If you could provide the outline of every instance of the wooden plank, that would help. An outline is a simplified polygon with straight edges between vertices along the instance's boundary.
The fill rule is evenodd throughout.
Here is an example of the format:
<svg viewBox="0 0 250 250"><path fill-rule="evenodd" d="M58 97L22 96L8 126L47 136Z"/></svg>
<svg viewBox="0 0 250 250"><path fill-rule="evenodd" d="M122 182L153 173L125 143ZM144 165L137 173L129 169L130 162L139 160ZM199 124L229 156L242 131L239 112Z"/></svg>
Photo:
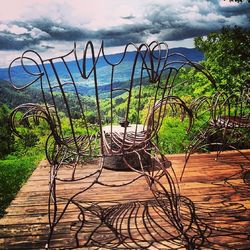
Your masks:
<svg viewBox="0 0 250 250"><path fill-rule="evenodd" d="M216 154L196 154L192 155L186 169L183 180L179 183L181 195L186 197L181 206L181 213L188 217L188 205L192 200L202 229L208 231L202 249L247 249L250 244L250 201L250 187L242 179L244 171L250 170L250 163L236 151L224 152L219 160L215 161ZM173 227L168 227L169 223L154 202L153 195L147 185L145 179L141 178L134 183L125 187L113 188L96 185L86 192L77 197L83 207L90 206L86 201L95 201L97 205L96 210L98 215L98 205L104 209L113 202L113 209L110 218L113 224L119 226L122 234L126 235L126 242L128 249L142 248L147 242L152 242L151 246L147 245L147 249L169 249L179 244L179 249L185 249L181 241L166 241L168 236L165 231L156 225L161 225L170 232L175 233ZM46 161L42 161L30 178L20 191L7 210L7 214L0 221L0 249L43 249L47 241L49 228L47 207L49 174L50 168ZM59 248L77 248L75 233L71 225L74 221L76 227L80 228L77 218L79 211L73 204L68 209L63 218L56 228L55 234L52 240L52 247ZM91 183L92 178L72 183L59 182L57 188L57 195L67 198L82 190ZM138 174L131 172L119 172L104 170L101 178L104 183L118 184L133 178ZM100 221L99 217L87 212L89 220L79 235L81 239L80 243L85 244L91 231L95 230ZM113 239L112 245L115 241L114 236L107 226L102 225L93 236L94 240L102 242ZM184 162L184 154L167 156L176 172L178 179L181 173ZM97 169L98 163L92 162L85 166L78 166L76 176L86 175ZM62 168L59 173L60 178L70 178L73 169ZM65 203L59 201L58 212L63 210ZM89 243L87 249L97 249ZM250 157L250 149L243 152ZM115 208L114 204L121 204ZM152 217L145 217L145 213Z"/></svg>

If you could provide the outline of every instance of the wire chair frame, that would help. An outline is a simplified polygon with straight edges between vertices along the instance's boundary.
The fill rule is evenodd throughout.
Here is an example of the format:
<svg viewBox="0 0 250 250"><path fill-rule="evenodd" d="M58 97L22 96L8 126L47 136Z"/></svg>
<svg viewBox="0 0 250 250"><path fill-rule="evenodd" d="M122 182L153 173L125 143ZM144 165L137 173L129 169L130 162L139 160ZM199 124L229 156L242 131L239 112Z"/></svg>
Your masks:
<svg viewBox="0 0 250 250"><path fill-rule="evenodd" d="M91 203L88 207L80 205L76 198L91 190L96 185L114 188L130 185L141 178L145 179L160 212L165 224L174 230L172 234L166 233L161 239L179 247L185 246L190 250L203 244L207 231L198 225L194 207L191 201L180 196L177 178L170 162L160 151L154 140L169 109L178 110L189 117L189 129L192 125L193 119L192 111L188 108L184 101L174 94L174 87L180 71L183 67L190 66L202 72L213 82L212 76L200 65L177 53L171 54L166 43L155 41L149 44L136 45L132 43L127 44L119 58L115 61L109 56L105 54L104 42L97 51L90 40L85 46L80 57L75 43L73 50L64 55L43 60L37 52L30 50L25 51L22 55L11 62L9 69L10 80L16 90L23 90L34 84L39 84L43 98L43 104L29 103L23 104L14 109L11 115L12 130L20 136L18 128L20 122L35 123L41 119L45 119L50 129L50 134L47 139L45 147L46 156L50 164L49 200L48 205L50 231L46 247L50 247L56 228L66 215L72 204L79 210L78 220L81 225L75 234L76 246L90 246L91 241L94 245L91 233L85 242L80 244L79 235L86 222L83 218L89 213L95 214L95 203ZM101 177L104 170L106 158L119 156L127 169L134 171L137 175L132 179L120 184L114 184L102 181ZM70 195L67 199L60 197L57 188L60 183L76 183L85 181L89 184L76 193ZM17 61L21 64L24 72L32 79L22 86L16 84L13 74ZM119 67L127 63L128 56L132 57L128 77L125 83L115 79L120 75ZM78 168L87 168L90 157L99 159L95 170L88 172L83 176L78 174ZM84 84L91 84L93 95L92 106L88 107L89 100L84 92ZM118 115L116 109L118 98L122 94L124 98L123 108ZM146 95L145 86L151 87L152 91L151 101L147 102L143 99ZM121 245L126 246L119 230L112 228L119 240L116 246ZM62 123L62 111L69 123L66 130ZM103 69L110 74L104 81L100 75ZM121 209L120 205L105 209ZM182 207L186 207L188 215L184 215ZM89 110L94 111L94 117L88 115ZM144 164L144 157L149 157L149 161ZM59 209L60 202L64 202L63 208ZM20 110L23 114L21 118L17 115ZM197 242L195 235L202 240ZM108 222L102 217L104 224ZM132 105L135 110L132 114ZM138 244L134 238L133 243ZM133 47L133 53L129 52ZM137 166L133 165L136 160Z"/></svg>
<svg viewBox="0 0 250 250"><path fill-rule="evenodd" d="M227 149L237 150L241 154L248 160L250 160L240 149L240 144L245 140L241 130L249 131L250 127L250 108L249 87L248 85L233 94L229 95L223 92L216 92L212 97L200 97L194 101L190 107L195 117L201 110L205 110L203 113L208 113L209 117L203 127L190 143L187 149L185 157L185 162L181 176L181 180L182 178L189 159L192 154L201 150L209 146L216 147L217 151L216 160L223 151ZM219 137L216 141L210 141L211 137ZM234 144L237 143L235 146L230 139L234 139Z"/></svg>

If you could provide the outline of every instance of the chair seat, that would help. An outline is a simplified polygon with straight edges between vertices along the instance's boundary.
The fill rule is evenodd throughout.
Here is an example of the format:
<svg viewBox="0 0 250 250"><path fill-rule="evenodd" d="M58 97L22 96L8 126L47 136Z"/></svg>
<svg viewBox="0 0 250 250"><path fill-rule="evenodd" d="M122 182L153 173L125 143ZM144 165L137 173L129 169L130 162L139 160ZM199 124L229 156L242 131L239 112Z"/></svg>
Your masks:
<svg viewBox="0 0 250 250"><path fill-rule="evenodd" d="M110 125L103 127L104 154L104 167L109 169L116 170L130 170L129 164L132 168L141 169L141 163L143 167L151 166L151 157L149 153L150 151L150 144L148 140L146 140L146 126L139 124L131 124L125 128L119 125Z"/></svg>
<svg viewBox="0 0 250 250"><path fill-rule="evenodd" d="M221 116L216 120L211 122L211 125L218 127L225 128L225 127L230 128L250 128L250 119L249 117L231 116Z"/></svg>
<svg viewBox="0 0 250 250"><path fill-rule="evenodd" d="M135 150L139 150L144 148L146 143L147 143L147 135L146 126L145 126L141 124L132 124L126 127L126 128L119 125L114 125L110 126L110 125L103 127L103 134L104 146L105 150L104 154L111 155L129 154Z"/></svg>

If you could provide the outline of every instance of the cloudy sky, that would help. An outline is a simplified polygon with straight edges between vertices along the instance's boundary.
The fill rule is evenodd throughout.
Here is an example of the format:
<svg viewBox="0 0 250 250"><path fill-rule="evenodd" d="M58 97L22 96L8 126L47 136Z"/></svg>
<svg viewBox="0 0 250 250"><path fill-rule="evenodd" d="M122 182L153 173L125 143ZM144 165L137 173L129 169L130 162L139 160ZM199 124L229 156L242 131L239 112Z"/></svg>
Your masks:
<svg viewBox="0 0 250 250"><path fill-rule="evenodd" d="M170 47L193 47L193 38L197 36L206 36L209 32L218 30L222 27L228 25L232 26L236 25L249 28L250 16L250 5L246 2L239 4L227 1L219 0L107 0L0 0L1 7L0 12L0 67L4 67L8 65L11 59L20 54L26 49L34 49L41 53L45 57L52 54L63 53L72 48L74 41L81 43L87 40L93 40L98 45L102 39L111 52L116 52L123 45L128 42L140 43L154 40L167 41Z"/></svg>

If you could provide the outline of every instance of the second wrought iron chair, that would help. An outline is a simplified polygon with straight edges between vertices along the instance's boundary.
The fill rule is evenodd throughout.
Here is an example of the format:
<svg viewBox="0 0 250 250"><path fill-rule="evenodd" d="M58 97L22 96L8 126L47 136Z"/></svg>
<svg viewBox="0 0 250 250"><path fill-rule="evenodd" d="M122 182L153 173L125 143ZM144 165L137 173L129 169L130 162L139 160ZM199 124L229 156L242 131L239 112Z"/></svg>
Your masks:
<svg viewBox="0 0 250 250"><path fill-rule="evenodd" d="M198 116L207 112L207 119L205 123L198 133L194 137L188 146L185 158L185 163L182 175L183 175L186 166L191 155L196 152L201 152L202 150L217 151L216 160L217 160L220 154L225 150L236 150L248 160L250 160L242 151L241 149L247 146L249 147L250 115L250 104L249 85L247 85L230 95L223 92L217 92L212 96L207 97L205 96L194 100L190 108L194 115Z"/></svg>

